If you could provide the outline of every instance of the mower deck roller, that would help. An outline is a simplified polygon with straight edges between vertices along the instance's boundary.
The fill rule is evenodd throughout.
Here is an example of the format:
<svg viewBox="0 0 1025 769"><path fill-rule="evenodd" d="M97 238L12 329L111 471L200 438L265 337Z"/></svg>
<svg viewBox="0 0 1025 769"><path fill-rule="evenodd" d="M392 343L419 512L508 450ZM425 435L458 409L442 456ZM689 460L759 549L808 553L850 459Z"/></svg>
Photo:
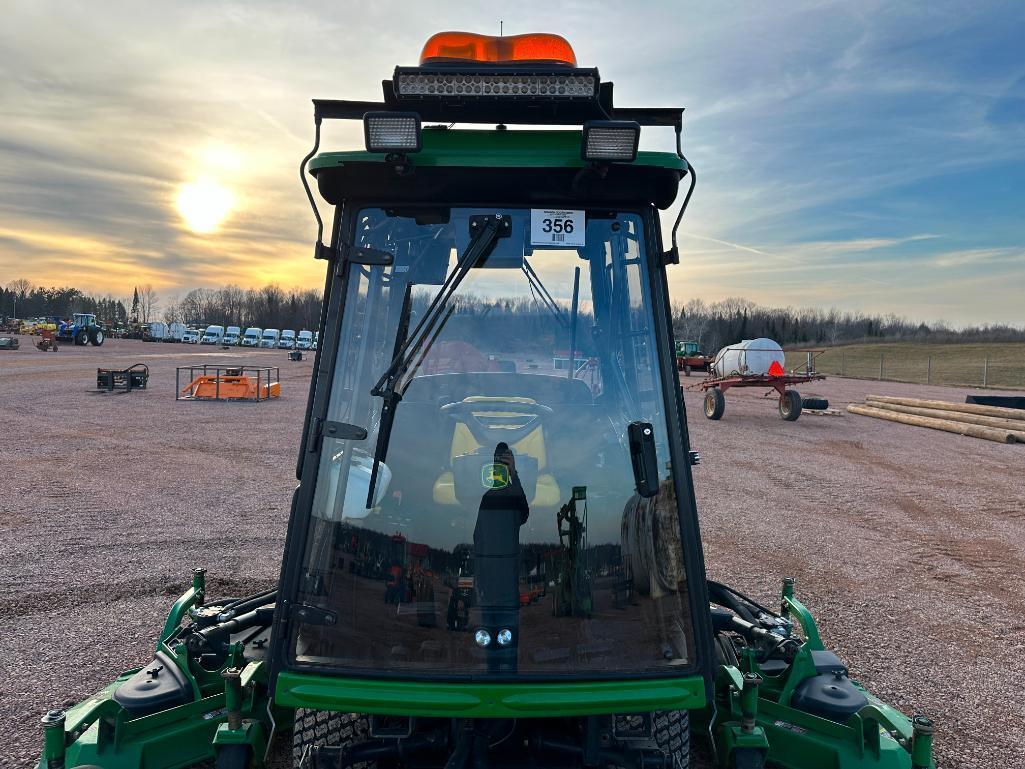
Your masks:
<svg viewBox="0 0 1025 769"><path fill-rule="evenodd" d="M290 740L295 767L457 769L687 768L691 739L711 739L721 767L736 769L925 769L931 766L931 723L910 719L870 696L822 641L811 615L787 580L774 610L706 578L694 492L691 449L671 329L666 266L679 260L675 240L663 247L660 210L678 224L695 185L695 172L679 150L682 108L618 108L596 69L578 67L568 42L552 34L500 37L444 32L427 42L419 66L397 67L379 102L315 101L315 146L299 167L320 228L314 256L328 261L318 347L280 576L275 590L232 600L208 596L202 571L171 610L151 659L71 710L46 714L43 768L176 769L215 759L218 769L244 769L264 762L275 740ZM189 371L178 387L190 397L222 397L220 390L272 395L272 381L218 367ZM356 120L363 125L366 150L318 152L324 120ZM677 152L638 151L641 128L675 130Z"/></svg>
<svg viewBox="0 0 1025 769"><path fill-rule="evenodd" d="M279 368L274 367L201 366L203 367L178 367L176 374L176 400L227 400L260 401L280 396ZM181 387L182 378L192 380Z"/></svg>

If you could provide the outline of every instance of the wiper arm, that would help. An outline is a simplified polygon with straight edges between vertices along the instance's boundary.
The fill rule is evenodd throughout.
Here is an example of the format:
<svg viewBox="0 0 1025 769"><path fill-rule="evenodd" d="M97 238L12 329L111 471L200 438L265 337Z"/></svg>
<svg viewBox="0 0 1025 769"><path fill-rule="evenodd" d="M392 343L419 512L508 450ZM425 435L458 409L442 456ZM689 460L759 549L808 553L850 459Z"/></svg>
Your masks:
<svg viewBox="0 0 1025 769"><path fill-rule="evenodd" d="M409 321L410 303L404 302L403 312L396 344L397 349L390 364L371 390L371 395L383 398L376 449L371 469L366 508L373 507L379 465L386 457L395 411L406 388L401 386L404 376L419 365L418 359L426 354L452 310L445 311L449 301L465 278L482 257L487 256L500 235L508 235L510 228L500 213L491 216L471 217L471 226L474 230L466 249L457 262L455 269L446 279L438 293L411 334L399 346L399 341Z"/></svg>
<svg viewBox="0 0 1025 769"><path fill-rule="evenodd" d="M525 256L523 260L522 270L528 281L528 284L532 291L536 291L540 296L542 302L560 324L565 327L569 326L567 320L564 316L563 311L538 276L526 258Z"/></svg>

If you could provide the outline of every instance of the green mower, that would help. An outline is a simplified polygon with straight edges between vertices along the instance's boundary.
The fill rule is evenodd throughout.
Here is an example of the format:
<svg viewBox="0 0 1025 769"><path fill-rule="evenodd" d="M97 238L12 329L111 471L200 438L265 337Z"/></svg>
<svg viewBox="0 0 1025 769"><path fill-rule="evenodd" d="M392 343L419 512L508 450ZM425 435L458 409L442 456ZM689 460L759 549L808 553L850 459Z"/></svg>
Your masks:
<svg viewBox="0 0 1025 769"><path fill-rule="evenodd" d="M706 741L716 765L738 769L900 769L933 767L929 719L908 718L867 693L823 644L811 615L784 579L779 606L769 608L706 577L691 475L699 457L690 447L672 334L665 266L679 262L675 234L695 187L695 173L680 150L682 108L616 108L611 84L577 63L566 40L546 33L503 38L444 32L428 40L418 67L397 67L380 102L314 101L316 142L299 169L319 227L315 256L326 261L325 302L280 580L276 591L229 599L208 596L202 569L170 611L151 660L72 709L45 714L42 768L174 769L212 762L220 769L281 765L280 740L291 740L294 766L467 769L605 767L685 769L692 739ZM366 150L320 153L321 129L327 121L360 121ZM641 128L675 130L676 153L637 150ZM676 202L686 184L666 248L659 216ZM326 245L320 207L333 207Z"/></svg>

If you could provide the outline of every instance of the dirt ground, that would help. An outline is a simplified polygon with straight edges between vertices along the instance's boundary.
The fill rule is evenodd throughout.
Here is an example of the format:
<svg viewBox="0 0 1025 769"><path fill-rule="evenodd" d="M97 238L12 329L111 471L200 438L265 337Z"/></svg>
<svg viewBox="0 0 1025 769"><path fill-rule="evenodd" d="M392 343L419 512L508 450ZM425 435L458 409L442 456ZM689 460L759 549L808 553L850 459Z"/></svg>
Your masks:
<svg viewBox="0 0 1025 769"><path fill-rule="evenodd" d="M122 670L146 662L171 601L186 587L192 567L205 566L213 592L233 593L272 585L277 576L312 362L288 362L284 351L233 351L110 339L101 349L64 347L57 353L38 353L24 336L22 350L0 354L0 767L33 766L41 743L40 712L82 699ZM799 594L818 618L823 638L875 694L910 713L925 713L936 719L938 765L947 768L1025 768L1025 727L1020 694L1025 648L1025 446L999 444L850 415L804 416L795 424L779 421L774 400L752 390L728 392L726 417L716 424L702 417L698 392L686 392L692 439L703 460L695 470L709 575L767 602L776 602L780 577L795 575ZM174 366L206 362L281 366L282 398L259 404L174 402ZM806 388L841 408L872 393L962 400L966 389L831 379ZM149 390L113 395L94 392L95 366L120 367L144 361L152 368Z"/></svg>

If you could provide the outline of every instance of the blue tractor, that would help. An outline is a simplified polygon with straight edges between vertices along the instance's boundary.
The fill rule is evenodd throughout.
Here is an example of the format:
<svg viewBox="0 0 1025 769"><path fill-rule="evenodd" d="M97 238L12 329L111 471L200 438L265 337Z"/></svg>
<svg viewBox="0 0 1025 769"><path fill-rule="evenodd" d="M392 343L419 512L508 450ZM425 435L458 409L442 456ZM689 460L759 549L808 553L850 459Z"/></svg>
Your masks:
<svg viewBox="0 0 1025 769"><path fill-rule="evenodd" d="M95 346L101 346L105 338L104 330L97 324L95 313L75 313L70 321L61 321L58 328L57 336L60 341L73 341L75 345L85 345L89 343Z"/></svg>

